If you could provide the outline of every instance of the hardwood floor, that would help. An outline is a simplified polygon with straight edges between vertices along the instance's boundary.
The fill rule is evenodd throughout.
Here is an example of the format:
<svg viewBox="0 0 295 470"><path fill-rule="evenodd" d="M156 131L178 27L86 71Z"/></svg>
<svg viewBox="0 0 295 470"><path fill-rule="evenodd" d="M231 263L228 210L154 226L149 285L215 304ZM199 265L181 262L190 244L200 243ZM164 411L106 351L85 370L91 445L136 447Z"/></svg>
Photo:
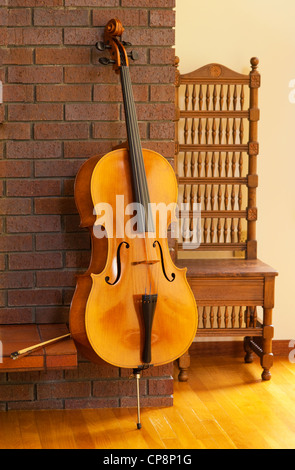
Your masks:
<svg viewBox="0 0 295 470"><path fill-rule="evenodd" d="M219 449L286 449L295 448L295 365L284 358L276 358L272 371L272 380L263 383L260 379L261 370L258 360L251 364L244 364L242 358L222 357L217 359L212 356L208 357L192 357L189 383L180 383L175 379L174 406L160 409L146 408L141 410L142 430L136 430L136 409L65 410L43 411L13 411L0 413L0 449L7 449L94 449ZM175 377L178 372L175 368Z"/></svg>

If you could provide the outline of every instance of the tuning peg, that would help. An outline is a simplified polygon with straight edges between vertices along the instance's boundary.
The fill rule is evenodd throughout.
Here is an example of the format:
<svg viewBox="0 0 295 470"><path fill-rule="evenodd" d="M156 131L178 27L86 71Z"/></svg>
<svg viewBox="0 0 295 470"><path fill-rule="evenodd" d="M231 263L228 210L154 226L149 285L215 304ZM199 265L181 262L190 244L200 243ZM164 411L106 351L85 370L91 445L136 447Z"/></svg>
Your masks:
<svg viewBox="0 0 295 470"><path fill-rule="evenodd" d="M117 61L104 57L100 58L99 57L99 62L103 65L115 64L116 62Z"/></svg>
<svg viewBox="0 0 295 470"><path fill-rule="evenodd" d="M131 46L133 45L129 42L123 41L121 42L123 46L128 46L126 47Z"/></svg>
<svg viewBox="0 0 295 470"><path fill-rule="evenodd" d="M106 49L110 49L111 47L111 46L106 44L102 41L97 41L95 47L100 51L104 51Z"/></svg>
<svg viewBox="0 0 295 470"><path fill-rule="evenodd" d="M138 60L139 56L138 52L136 51L131 51L131 52L127 54L133 61Z"/></svg>

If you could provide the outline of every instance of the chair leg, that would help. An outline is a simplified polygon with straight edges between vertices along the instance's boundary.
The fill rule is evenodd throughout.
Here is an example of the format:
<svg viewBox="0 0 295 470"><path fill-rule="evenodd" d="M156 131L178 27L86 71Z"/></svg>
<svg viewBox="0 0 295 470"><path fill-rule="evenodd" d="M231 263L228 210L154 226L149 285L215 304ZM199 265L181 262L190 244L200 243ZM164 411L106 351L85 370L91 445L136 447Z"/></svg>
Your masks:
<svg viewBox="0 0 295 470"><path fill-rule="evenodd" d="M178 364L180 371L178 376L178 380L181 382L186 382L188 379L188 370L190 366L190 356L189 351L185 351L187 352L181 356L178 360Z"/></svg>
<svg viewBox="0 0 295 470"><path fill-rule="evenodd" d="M272 325L272 308L264 308L263 328L262 347L262 354L260 360L262 368L263 366L262 379L265 380L270 380L271 376L270 369L273 364L272 341L273 336L274 332L274 329Z"/></svg>
<svg viewBox="0 0 295 470"><path fill-rule="evenodd" d="M245 337L244 340L244 350L246 354L245 353L244 359L245 363L252 363L253 361L253 351L251 347L251 343L252 337Z"/></svg>

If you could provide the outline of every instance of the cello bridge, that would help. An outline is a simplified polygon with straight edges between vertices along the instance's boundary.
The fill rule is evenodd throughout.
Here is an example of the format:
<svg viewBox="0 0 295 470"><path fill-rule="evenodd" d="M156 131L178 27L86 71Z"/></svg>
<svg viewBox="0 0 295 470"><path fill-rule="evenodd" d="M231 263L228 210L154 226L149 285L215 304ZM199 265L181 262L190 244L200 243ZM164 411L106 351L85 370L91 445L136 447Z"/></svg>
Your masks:
<svg viewBox="0 0 295 470"><path fill-rule="evenodd" d="M130 264L135 265L144 264L147 265L152 265L160 262L160 260L158 259L154 260L143 260L135 261Z"/></svg>

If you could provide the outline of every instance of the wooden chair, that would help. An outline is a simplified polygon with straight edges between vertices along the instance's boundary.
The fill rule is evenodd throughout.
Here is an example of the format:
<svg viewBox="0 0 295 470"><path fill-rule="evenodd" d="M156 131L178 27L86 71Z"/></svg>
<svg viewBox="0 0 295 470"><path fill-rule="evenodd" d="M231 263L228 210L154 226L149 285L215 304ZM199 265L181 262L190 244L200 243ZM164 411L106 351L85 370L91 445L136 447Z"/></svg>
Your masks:
<svg viewBox="0 0 295 470"><path fill-rule="evenodd" d="M175 167L179 185L179 204L184 203L185 210L180 213L180 235L176 245L175 261L178 266L186 266L188 279L195 296L199 312L199 322L197 337L244 337L245 362L253 362L253 351L258 355L263 369L262 379L270 380L270 369L273 363L272 344L273 331L272 316L276 270L257 259L256 222L257 218L256 189L258 185L257 160L259 149L257 130L259 117L258 94L260 75L257 69L259 59L251 58L251 72L247 75L235 72L220 64L212 63L189 73L176 75L176 110L177 114ZM188 379L189 357L188 351L179 361L179 380L184 381ZM201 217L196 217L194 208L201 209Z"/></svg>

